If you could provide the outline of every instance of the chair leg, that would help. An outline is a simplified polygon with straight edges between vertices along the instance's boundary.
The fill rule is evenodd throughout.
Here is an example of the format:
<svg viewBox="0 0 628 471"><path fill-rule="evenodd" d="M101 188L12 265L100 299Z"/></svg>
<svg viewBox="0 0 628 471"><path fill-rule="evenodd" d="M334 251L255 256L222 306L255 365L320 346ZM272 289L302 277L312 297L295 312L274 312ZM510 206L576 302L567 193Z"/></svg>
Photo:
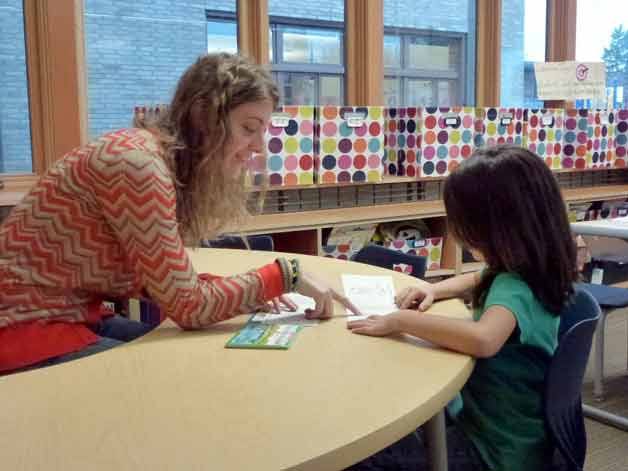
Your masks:
<svg viewBox="0 0 628 471"><path fill-rule="evenodd" d="M603 379L604 357L605 333L606 311L603 309L598 321L595 336L595 354L593 367L594 385L593 393L594 397L597 401L602 401L604 396Z"/></svg>

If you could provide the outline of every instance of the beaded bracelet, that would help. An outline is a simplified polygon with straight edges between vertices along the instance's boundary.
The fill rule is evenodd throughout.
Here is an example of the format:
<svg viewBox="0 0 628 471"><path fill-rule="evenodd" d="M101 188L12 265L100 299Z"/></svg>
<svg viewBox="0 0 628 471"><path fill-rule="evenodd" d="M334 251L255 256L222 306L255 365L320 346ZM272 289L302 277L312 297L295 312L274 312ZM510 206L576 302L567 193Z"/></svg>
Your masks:
<svg viewBox="0 0 628 471"><path fill-rule="evenodd" d="M292 264L288 262L285 258L277 258L276 261L279 265L282 273L282 277L284 288L286 292L293 292L293 287L292 281L293 275Z"/></svg>
<svg viewBox="0 0 628 471"><path fill-rule="evenodd" d="M292 270L292 285L293 289L297 284L299 279L300 273L300 265L298 259L295 258L290 260L290 262Z"/></svg>

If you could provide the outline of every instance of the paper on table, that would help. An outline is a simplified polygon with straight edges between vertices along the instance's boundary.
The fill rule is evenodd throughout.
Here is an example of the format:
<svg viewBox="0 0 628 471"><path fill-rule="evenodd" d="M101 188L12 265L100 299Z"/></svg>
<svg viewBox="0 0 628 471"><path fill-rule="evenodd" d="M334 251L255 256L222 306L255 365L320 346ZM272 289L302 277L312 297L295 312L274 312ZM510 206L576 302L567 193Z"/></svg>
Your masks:
<svg viewBox="0 0 628 471"><path fill-rule="evenodd" d="M285 324L307 326L319 324L319 319L305 319L305 310L315 308L315 303L314 299L297 293L290 293L285 296L294 302L297 306L297 311L280 310L280 314L272 313L256 313L251 319L252 322L259 322L267 325L278 324Z"/></svg>
<svg viewBox="0 0 628 471"><path fill-rule="evenodd" d="M342 274L342 281L345 294L360 310L364 316L355 316L348 309L349 320L355 320L364 318L370 315L385 315L398 310L394 300L394 286L392 277L388 276L372 276L362 275Z"/></svg>

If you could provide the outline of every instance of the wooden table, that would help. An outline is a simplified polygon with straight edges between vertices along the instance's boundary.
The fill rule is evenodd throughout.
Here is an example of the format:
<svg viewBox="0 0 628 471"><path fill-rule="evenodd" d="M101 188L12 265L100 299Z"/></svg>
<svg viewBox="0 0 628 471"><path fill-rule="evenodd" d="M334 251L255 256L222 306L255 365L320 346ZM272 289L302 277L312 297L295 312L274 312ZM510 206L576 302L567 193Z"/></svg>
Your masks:
<svg viewBox="0 0 628 471"><path fill-rule="evenodd" d="M434 469L445 469L443 407L465 383L474 366L471 357L399 339L384 339L353 335L346 328L345 310L336 304L336 317L300 332L295 343L286 351L224 349L224 344L247 320L243 315L204 331L182 331L172 325L164 325L141 339L121 347L69 363L0 378L0 402L3 406L0 435L3 439L2 468L13 471L46 469L51 470L267 470L290 469L315 470L341 469L364 458L408 434L423 423L436 444ZM218 249L200 249L191 253L196 270L224 274L241 272L275 259L276 254ZM392 275L397 288L419 281L408 276L365 265L316 257L299 256L303 267L340 288L340 273ZM465 308L456 300L436 304L432 310L458 317L469 316Z"/></svg>

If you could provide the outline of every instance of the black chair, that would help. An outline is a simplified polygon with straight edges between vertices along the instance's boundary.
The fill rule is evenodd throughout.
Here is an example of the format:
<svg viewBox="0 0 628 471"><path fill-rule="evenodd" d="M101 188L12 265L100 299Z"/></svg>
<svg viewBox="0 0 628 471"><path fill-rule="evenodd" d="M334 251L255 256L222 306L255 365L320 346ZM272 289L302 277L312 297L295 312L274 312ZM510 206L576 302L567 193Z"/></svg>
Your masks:
<svg viewBox="0 0 628 471"><path fill-rule="evenodd" d="M568 471L582 471L585 459L587 442L582 408L581 393L583 379L592 343L592 339L600 314L600 307L591 294L580 286L576 286L574 295L561 314L558 347L552 359L545 379L544 412L545 421L553 441L564 461Z"/></svg>
<svg viewBox="0 0 628 471"><path fill-rule="evenodd" d="M242 237L236 236L229 236L213 240L201 240L201 247L212 248L247 249L246 245ZM268 235L254 235L252 236L247 236L247 240L251 249L251 250L268 251L274 251L274 243L272 237Z"/></svg>
<svg viewBox="0 0 628 471"><path fill-rule="evenodd" d="M411 275L417 278L423 279L426 271L427 263L426 257L408 254L381 246L372 244L364 247L352 256L351 260L357 262L363 263L393 270L393 266L400 263L412 266L412 271Z"/></svg>

